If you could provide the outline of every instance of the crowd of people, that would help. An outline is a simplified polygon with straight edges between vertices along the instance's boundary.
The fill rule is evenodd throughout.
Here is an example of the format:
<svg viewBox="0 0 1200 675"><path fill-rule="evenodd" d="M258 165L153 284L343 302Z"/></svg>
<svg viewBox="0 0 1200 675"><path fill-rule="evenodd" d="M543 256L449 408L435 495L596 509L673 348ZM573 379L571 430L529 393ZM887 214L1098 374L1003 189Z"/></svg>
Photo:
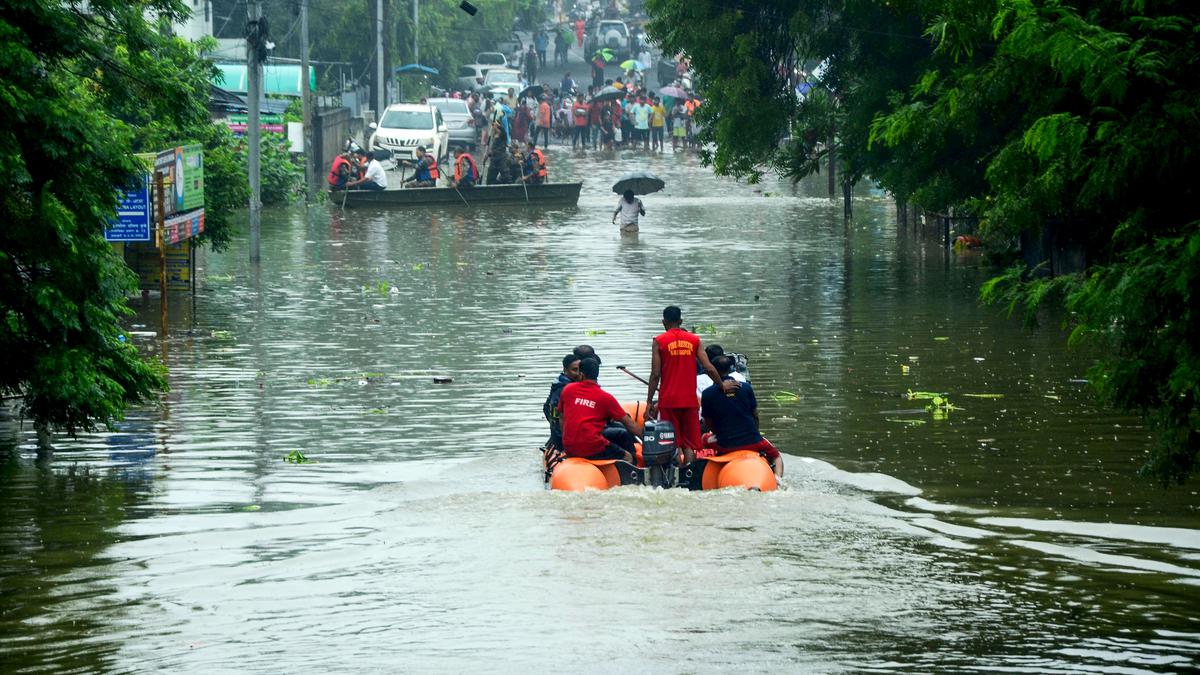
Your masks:
<svg viewBox="0 0 1200 675"><path fill-rule="evenodd" d="M683 467L698 458L749 450L762 454L778 477L783 475L783 461L777 449L760 434L757 401L750 383L734 369L735 361L718 345L703 346L699 336L682 329L682 312L678 306L668 306L661 317L664 331L653 339L645 418L671 422L680 452L677 462ZM551 430L544 448L547 467L564 457L634 461L635 443L643 430L622 405L598 384L601 359L590 345L580 345L562 359L562 369L542 407Z"/></svg>

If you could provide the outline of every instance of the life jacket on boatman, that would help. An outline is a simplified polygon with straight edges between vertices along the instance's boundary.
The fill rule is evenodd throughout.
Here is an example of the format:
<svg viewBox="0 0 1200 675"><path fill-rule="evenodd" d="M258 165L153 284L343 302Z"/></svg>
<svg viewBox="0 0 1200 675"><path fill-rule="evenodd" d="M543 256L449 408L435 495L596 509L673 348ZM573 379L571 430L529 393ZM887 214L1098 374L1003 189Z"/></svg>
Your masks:
<svg viewBox="0 0 1200 675"><path fill-rule="evenodd" d="M480 176L476 163L473 157L460 147L455 150L455 155L454 176L452 185L458 187L472 187L477 184Z"/></svg>
<svg viewBox="0 0 1200 675"><path fill-rule="evenodd" d="M339 190L344 189L346 183L354 177L355 170L349 158L348 153L336 156L332 163L330 171L327 177L327 182L332 189Z"/></svg>
<svg viewBox="0 0 1200 675"><path fill-rule="evenodd" d="M522 176L522 180L532 184L540 184L545 183L548 175L545 156L540 149L536 148L534 142L530 141L527 144L528 149L523 166Z"/></svg>
<svg viewBox="0 0 1200 675"><path fill-rule="evenodd" d="M416 156L417 160L413 177L405 181L405 185L413 187L435 187L439 176L439 174L436 158L430 153L426 152L424 146L419 146L416 150Z"/></svg>

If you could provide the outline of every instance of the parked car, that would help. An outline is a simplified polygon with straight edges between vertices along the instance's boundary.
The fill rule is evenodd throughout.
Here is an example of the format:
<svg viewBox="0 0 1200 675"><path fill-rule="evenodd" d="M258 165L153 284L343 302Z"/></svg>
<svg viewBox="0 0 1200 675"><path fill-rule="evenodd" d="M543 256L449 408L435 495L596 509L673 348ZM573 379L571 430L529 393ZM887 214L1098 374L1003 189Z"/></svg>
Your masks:
<svg viewBox="0 0 1200 675"><path fill-rule="evenodd" d="M515 32L511 32L508 38L498 42L496 46L496 50L505 55L508 60L508 64L516 63L525 49L525 45L519 35Z"/></svg>
<svg viewBox="0 0 1200 675"><path fill-rule="evenodd" d="M473 118L465 100L450 98L430 98L426 101L441 113L448 130L448 146L465 146L473 150L475 149L477 136Z"/></svg>
<svg viewBox="0 0 1200 675"><path fill-rule="evenodd" d="M514 89L514 93L520 93L524 87L523 81L518 71L510 69L501 69L497 68L489 71L484 80L482 91L491 91L494 95L505 94L509 88Z"/></svg>
<svg viewBox="0 0 1200 675"><path fill-rule="evenodd" d="M466 91L473 91L482 85L486 71L483 65L477 63L460 66L456 82L458 89Z"/></svg>
<svg viewBox="0 0 1200 675"><path fill-rule="evenodd" d="M619 20L601 20L590 24L586 28L587 36L585 40L585 53L589 56L599 49L608 47L614 54L615 60L619 62L631 57L630 31L624 22Z"/></svg>
<svg viewBox="0 0 1200 675"><path fill-rule="evenodd" d="M476 55L475 64L482 67L485 70L495 67L499 67L503 68L509 66L509 62L505 54L506 53L498 52L481 52Z"/></svg>
<svg viewBox="0 0 1200 675"><path fill-rule="evenodd" d="M423 146L441 162L448 153L449 141L449 131L440 111L434 106L423 104L394 104L387 107L378 124L371 123L372 132L366 148L373 151L381 149L391 151L395 158L401 160L411 160L415 158L415 151L418 146Z"/></svg>

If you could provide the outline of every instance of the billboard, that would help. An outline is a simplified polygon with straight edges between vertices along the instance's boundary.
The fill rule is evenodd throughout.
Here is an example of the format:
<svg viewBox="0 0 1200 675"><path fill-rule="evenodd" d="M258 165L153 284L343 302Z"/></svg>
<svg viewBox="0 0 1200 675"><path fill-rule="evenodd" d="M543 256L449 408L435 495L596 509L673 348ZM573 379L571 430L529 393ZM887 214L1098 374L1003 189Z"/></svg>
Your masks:
<svg viewBox="0 0 1200 675"><path fill-rule="evenodd" d="M147 173L142 177L137 185L123 191L117 208L116 217L105 230L105 239L109 241L149 241L151 237L151 201L148 182L149 177Z"/></svg>
<svg viewBox="0 0 1200 675"><path fill-rule="evenodd" d="M155 159L155 171L164 175L164 179L168 184L168 191L164 212L168 215L201 207L204 203L203 151L199 144L180 146L160 152Z"/></svg>
<svg viewBox="0 0 1200 675"><path fill-rule="evenodd" d="M135 156L143 161L147 169L137 182L123 190L117 208L116 218L110 221L105 230L105 239L113 242L148 241L152 238L153 206L150 191L150 176L148 171L156 156L151 153L139 153Z"/></svg>

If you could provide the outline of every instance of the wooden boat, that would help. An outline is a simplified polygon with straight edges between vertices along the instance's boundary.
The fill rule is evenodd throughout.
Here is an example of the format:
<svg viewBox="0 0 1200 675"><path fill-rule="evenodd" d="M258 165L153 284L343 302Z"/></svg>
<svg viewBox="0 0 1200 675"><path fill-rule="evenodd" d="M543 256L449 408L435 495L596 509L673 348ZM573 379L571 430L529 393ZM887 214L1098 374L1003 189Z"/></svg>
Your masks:
<svg viewBox="0 0 1200 675"><path fill-rule="evenodd" d="M415 207L436 205L441 206L466 206L506 204L534 204L575 205L578 200L582 182L550 183L523 186L519 184L487 185L456 189L451 187L417 188L391 188L381 191L358 190L344 191L330 191L330 203L341 206L344 197L346 206Z"/></svg>

